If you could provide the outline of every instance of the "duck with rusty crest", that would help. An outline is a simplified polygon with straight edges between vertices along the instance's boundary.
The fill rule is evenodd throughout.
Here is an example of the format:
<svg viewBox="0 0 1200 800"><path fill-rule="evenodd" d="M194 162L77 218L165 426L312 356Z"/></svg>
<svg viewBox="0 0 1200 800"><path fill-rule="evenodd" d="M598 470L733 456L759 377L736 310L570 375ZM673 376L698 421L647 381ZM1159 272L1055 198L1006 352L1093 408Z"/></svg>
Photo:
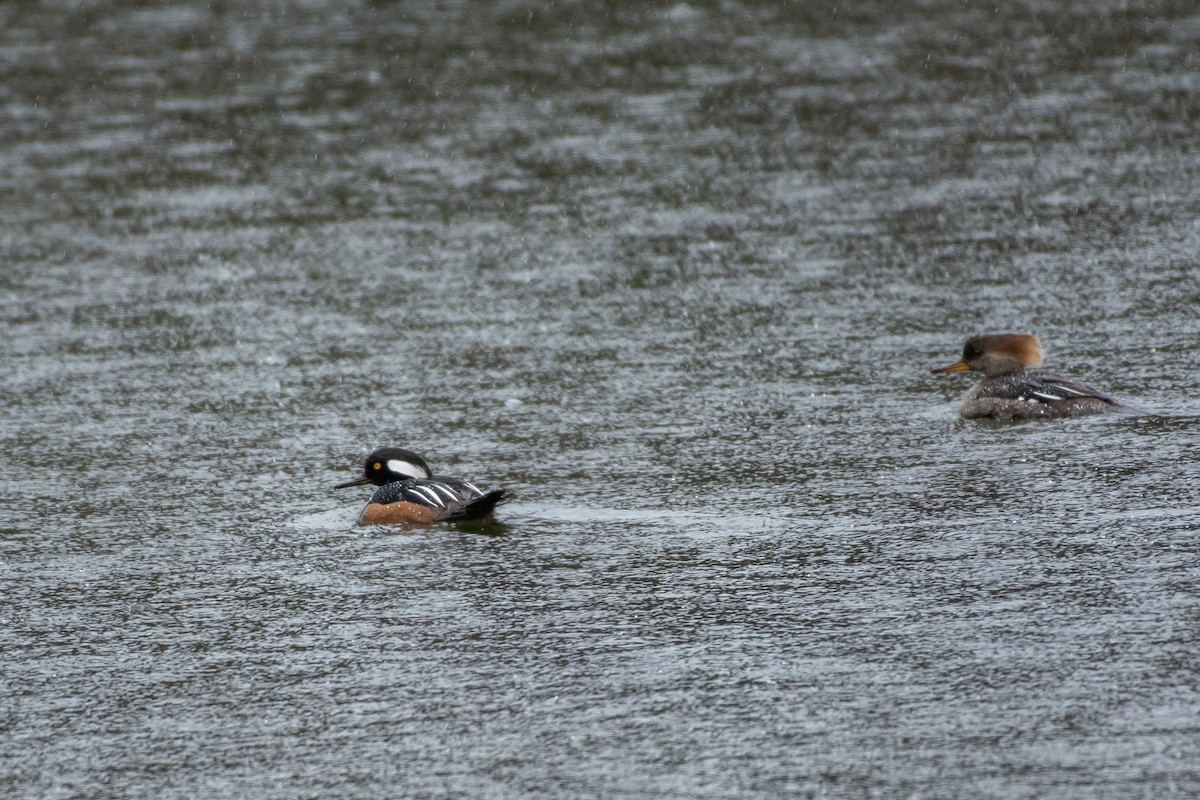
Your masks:
<svg viewBox="0 0 1200 800"><path fill-rule="evenodd" d="M985 418L1009 419L1060 418L1102 413L1134 411L1109 396L1085 384L1040 370L1028 369L1042 364L1043 350L1037 337L1030 333L976 335L966 340L960 360L949 366L931 370L935 373L980 372L985 376L962 396L960 414L966 419Z"/></svg>
<svg viewBox="0 0 1200 800"><path fill-rule="evenodd" d="M378 487L359 516L358 525L387 524L427 525L443 521L462 521L492 517L496 506L510 497L509 491L502 489L484 492L468 481L454 477L433 475L428 463L419 455L403 448L385 447L374 451L367 456L362 476L333 487L338 489L370 483Z"/></svg>

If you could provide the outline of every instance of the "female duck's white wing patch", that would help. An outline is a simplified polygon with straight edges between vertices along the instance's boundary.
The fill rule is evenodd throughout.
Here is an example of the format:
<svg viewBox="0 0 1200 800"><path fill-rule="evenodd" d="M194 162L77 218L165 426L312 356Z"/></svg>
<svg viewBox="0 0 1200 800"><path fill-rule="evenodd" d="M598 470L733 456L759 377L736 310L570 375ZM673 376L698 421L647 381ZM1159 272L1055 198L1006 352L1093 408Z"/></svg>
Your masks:
<svg viewBox="0 0 1200 800"><path fill-rule="evenodd" d="M1078 397L1082 397L1097 396L1098 393L1091 391L1086 391L1082 389L1060 383L1046 383L1047 388L1053 391L1060 392L1065 396Z"/></svg>
<svg viewBox="0 0 1200 800"><path fill-rule="evenodd" d="M1080 398L1095 398L1107 403L1116 404L1114 400L1088 386L1075 381L1037 371L1028 373L1015 379L1013 385L1020 394L1019 399L1029 403L1051 403Z"/></svg>

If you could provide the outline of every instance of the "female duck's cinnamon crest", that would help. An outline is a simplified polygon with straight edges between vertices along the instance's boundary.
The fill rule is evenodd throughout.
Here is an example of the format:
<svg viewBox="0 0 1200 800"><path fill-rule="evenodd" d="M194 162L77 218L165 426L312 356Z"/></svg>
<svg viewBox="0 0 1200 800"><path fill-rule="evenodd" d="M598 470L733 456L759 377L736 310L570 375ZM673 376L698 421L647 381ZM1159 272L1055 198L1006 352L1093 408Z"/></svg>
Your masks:
<svg viewBox="0 0 1200 800"><path fill-rule="evenodd" d="M368 484L379 486L359 517L358 524L431 524L435 522L477 519L492 516L497 505L510 497L504 489L484 493L468 481L453 477L433 475L426 461L417 454L405 449L388 447L376 450L367 457L362 476L337 485L333 489Z"/></svg>
<svg viewBox="0 0 1200 800"><path fill-rule="evenodd" d="M936 373L947 373L971 370L982 372L988 377L1018 373L1026 367L1041 365L1043 358L1043 349L1036 336L1027 333L1011 334L980 335L969 338L964 345L962 359L958 362L947 367L931 370Z"/></svg>
<svg viewBox="0 0 1200 800"><path fill-rule="evenodd" d="M965 342L961 360L947 367L934 369L933 373L950 373L966 371L982 372L985 377L963 395L959 412L966 418L992 417L1004 419L1052 418L1118 411L1130 411L1115 400L1084 384L1036 370L1026 369L1042 364L1043 350L1036 336L1027 333L982 335L971 337Z"/></svg>

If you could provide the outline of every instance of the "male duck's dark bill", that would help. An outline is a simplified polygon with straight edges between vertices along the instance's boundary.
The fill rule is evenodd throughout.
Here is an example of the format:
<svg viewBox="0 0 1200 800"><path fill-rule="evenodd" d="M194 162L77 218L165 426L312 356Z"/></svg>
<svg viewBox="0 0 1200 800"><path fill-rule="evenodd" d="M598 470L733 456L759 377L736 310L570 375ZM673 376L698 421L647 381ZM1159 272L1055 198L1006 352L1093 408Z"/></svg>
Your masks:
<svg viewBox="0 0 1200 800"><path fill-rule="evenodd" d="M356 479L332 487L335 489L345 488L360 485L371 483L371 478L364 475Z"/></svg>

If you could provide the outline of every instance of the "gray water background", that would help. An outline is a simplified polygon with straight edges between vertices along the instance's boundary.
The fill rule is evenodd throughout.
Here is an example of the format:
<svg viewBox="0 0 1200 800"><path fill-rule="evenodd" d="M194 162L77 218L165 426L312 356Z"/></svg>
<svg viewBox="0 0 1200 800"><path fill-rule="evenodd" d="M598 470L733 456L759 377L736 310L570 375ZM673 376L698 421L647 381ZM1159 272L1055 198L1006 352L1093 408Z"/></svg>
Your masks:
<svg viewBox="0 0 1200 800"><path fill-rule="evenodd" d="M1200 312L1200 11L1195 3L313 3L3 3L0 18L0 794L13 798L575 797L1188 798L1200 795L1200 607L1196 444ZM1030 424L963 422L955 405L970 379L927 372L954 360L968 333L1034 330L1051 365L1153 413ZM380 444L410 446L443 471L516 493L495 526L415 532L353 526L367 492L330 491Z"/></svg>

